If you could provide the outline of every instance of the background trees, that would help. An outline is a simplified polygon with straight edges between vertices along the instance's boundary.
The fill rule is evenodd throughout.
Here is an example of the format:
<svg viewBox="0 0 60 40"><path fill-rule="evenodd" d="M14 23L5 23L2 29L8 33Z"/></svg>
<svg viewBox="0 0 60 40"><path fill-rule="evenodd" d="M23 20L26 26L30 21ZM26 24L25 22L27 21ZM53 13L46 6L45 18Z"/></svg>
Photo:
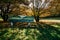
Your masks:
<svg viewBox="0 0 60 40"><path fill-rule="evenodd" d="M31 10L31 8L29 8L29 2L30 4L29 0L0 0L0 13L1 17L5 20L3 21L7 21L8 17L9 15L10 17L10 13L12 16L12 14L17 16L18 15L24 15L31 16L35 15L36 17L37 12L36 14L32 12L34 11ZM39 13L39 17L46 17L51 16L49 17L54 16L59 16L60 14L60 0L52 0L50 3L49 7L47 7L47 8L42 10L42 8L38 9L40 10ZM34 8L34 10L35 10L35 9Z"/></svg>
<svg viewBox="0 0 60 40"><path fill-rule="evenodd" d="M8 13L11 11L10 8L10 7L12 0L0 0L0 4L1 16L5 22L6 20L7 22L8 17Z"/></svg>
<svg viewBox="0 0 60 40"><path fill-rule="evenodd" d="M24 3L25 4L27 5L26 0L0 0L0 14L4 21L7 21L9 13L11 13L16 15L20 13L20 9L19 8L20 4ZM13 12L14 12L15 13L13 13Z"/></svg>

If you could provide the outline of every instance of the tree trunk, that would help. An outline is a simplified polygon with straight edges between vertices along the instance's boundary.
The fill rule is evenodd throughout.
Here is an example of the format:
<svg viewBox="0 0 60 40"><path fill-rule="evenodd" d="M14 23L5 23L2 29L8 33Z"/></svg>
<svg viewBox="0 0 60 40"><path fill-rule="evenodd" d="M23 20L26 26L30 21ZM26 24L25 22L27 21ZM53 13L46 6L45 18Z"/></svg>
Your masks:
<svg viewBox="0 0 60 40"><path fill-rule="evenodd" d="M39 22L39 16L35 16L36 23L37 22Z"/></svg>
<svg viewBox="0 0 60 40"><path fill-rule="evenodd" d="M39 18L40 20L39 15L39 9L36 9L35 14L35 19L38 24L39 22Z"/></svg>
<svg viewBox="0 0 60 40"><path fill-rule="evenodd" d="M8 20L8 16L10 4L9 2L6 7L8 8L6 10L5 8L5 12L3 6L1 6L0 10L1 8L1 16L5 22L6 21Z"/></svg>
<svg viewBox="0 0 60 40"><path fill-rule="evenodd" d="M3 17L2 17L4 21L7 21L8 17L8 15L3 15Z"/></svg>

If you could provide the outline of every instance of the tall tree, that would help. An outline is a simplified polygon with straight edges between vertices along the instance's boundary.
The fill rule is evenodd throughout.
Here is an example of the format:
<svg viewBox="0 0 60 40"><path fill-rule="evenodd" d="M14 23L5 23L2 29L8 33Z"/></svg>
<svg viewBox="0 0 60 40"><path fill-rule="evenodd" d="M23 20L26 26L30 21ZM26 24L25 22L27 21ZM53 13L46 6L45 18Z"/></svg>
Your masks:
<svg viewBox="0 0 60 40"><path fill-rule="evenodd" d="M8 17L8 13L12 10L10 10L10 6L13 1L14 0L0 0L0 4L1 16L5 22L6 20L7 22Z"/></svg>
<svg viewBox="0 0 60 40"><path fill-rule="evenodd" d="M37 23L39 22L40 16L39 18L40 14L39 16L41 10L47 9L48 8L51 1L52 0L33 0L33 4L34 16Z"/></svg>

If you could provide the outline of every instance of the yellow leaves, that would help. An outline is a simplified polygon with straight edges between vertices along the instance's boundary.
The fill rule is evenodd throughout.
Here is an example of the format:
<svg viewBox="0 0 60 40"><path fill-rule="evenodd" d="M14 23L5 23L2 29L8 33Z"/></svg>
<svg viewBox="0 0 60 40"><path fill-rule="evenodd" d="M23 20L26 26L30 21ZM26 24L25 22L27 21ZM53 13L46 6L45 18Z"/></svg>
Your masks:
<svg viewBox="0 0 60 40"><path fill-rule="evenodd" d="M23 7L24 6L20 7L20 11L24 11L26 9Z"/></svg>
<svg viewBox="0 0 60 40"><path fill-rule="evenodd" d="M23 15L32 16L33 14L32 10L30 9L26 9L28 8L24 6L20 6L20 11L22 14Z"/></svg>
<svg viewBox="0 0 60 40"><path fill-rule="evenodd" d="M41 13L40 17L44 17L52 15L49 13L51 12L46 12L42 14Z"/></svg>
<svg viewBox="0 0 60 40"><path fill-rule="evenodd" d="M32 16L33 14L32 10L30 9L26 10L25 11L28 16Z"/></svg>
<svg viewBox="0 0 60 40"><path fill-rule="evenodd" d="M53 0L49 6L45 9L40 8L40 9L39 13L40 17L44 17L54 15L58 13L59 13L60 7L59 3L58 2L58 1ZM17 14L24 15L31 16L35 14L35 16L38 15L38 12L35 12L34 13L34 9L35 11L37 10L35 9L34 8L33 11L25 5L24 4L18 4L17 7L19 5L19 8L14 8L13 11L16 15ZM17 4L16 2L15 4ZM58 5L58 6L57 7L57 5Z"/></svg>

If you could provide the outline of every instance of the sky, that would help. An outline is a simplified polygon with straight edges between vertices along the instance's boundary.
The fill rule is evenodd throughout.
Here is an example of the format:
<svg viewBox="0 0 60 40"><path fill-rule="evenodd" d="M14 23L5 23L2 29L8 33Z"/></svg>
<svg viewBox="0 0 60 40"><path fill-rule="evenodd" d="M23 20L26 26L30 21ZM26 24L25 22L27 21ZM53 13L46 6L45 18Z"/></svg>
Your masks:
<svg viewBox="0 0 60 40"><path fill-rule="evenodd" d="M51 1L52 0L46 0L48 1L44 0L39 1L41 0L35 0L31 1L29 0L30 2L29 7L32 8L33 8L33 6L36 8L47 8L49 5Z"/></svg>

